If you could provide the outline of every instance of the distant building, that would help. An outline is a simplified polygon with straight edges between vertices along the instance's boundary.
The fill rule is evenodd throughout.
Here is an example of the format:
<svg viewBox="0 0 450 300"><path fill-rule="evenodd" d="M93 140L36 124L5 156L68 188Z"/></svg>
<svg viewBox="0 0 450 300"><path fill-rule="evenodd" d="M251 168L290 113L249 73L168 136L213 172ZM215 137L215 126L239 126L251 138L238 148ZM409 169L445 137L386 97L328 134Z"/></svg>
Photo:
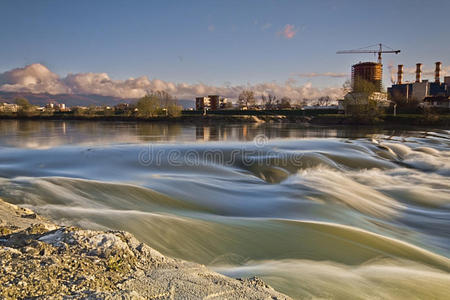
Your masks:
<svg viewBox="0 0 450 300"><path fill-rule="evenodd" d="M408 83L396 84L392 85L392 87L388 88L388 93L393 100L398 99L423 101L423 99L431 94L430 91L431 84L427 81L429 80L425 80L421 82Z"/></svg>
<svg viewBox="0 0 450 300"><path fill-rule="evenodd" d="M429 96L431 97L426 97L424 100L424 104L427 106L431 106L441 108L445 108L450 109L450 97L448 96Z"/></svg>
<svg viewBox="0 0 450 300"><path fill-rule="evenodd" d="M438 82L432 82L434 83L430 83L430 96L445 96L449 95L449 86L444 83Z"/></svg>
<svg viewBox="0 0 450 300"><path fill-rule="evenodd" d="M392 102L388 98L387 93L379 92L366 93L364 92L350 92L345 95L344 100L338 101L338 105L337 107L338 111L343 111L347 114L352 114L358 107L367 106L371 101L375 101L377 107L383 108L387 108L391 106Z"/></svg>
<svg viewBox="0 0 450 300"><path fill-rule="evenodd" d="M219 103L219 109L225 109L229 107L229 103L227 98L220 98Z"/></svg>
<svg viewBox="0 0 450 300"><path fill-rule="evenodd" d="M450 87L450 76L445 76L444 79L444 83L448 86L446 87Z"/></svg>
<svg viewBox="0 0 450 300"><path fill-rule="evenodd" d="M403 65L398 65L398 75L397 84L392 85L392 87L388 88L388 93L393 100L419 101L424 102L426 98L428 104L433 103L441 103L445 98L450 96L450 77L448 76L444 78L444 82L440 82L441 63L437 61L435 71L435 78L434 82L430 82L427 80L422 80L422 64L420 63L416 64L416 82L403 82ZM432 97L437 97L436 101L432 101Z"/></svg>
<svg viewBox="0 0 450 300"><path fill-rule="evenodd" d="M210 109L213 110L218 110L219 107L220 97L219 95L208 95L208 97L210 100Z"/></svg>
<svg viewBox="0 0 450 300"><path fill-rule="evenodd" d="M120 103L114 106L114 111L119 112L117 113L121 113L130 112L131 111L131 107L130 107L129 103Z"/></svg>
<svg viewBox="0 0 450 300"><path fill-rule="evenodd" d="M14 113L18 111L19 107L17 104L4 103L0 103L0 112L10 112Z"/></svg>
<svg viewBox="0 0 450 300"><path fill-rule="evenodd" d="M196 110L198 110L202 111L206 109L207 110L216 110L225 108L227 102L227 98L222 98L218 95L209 95L206 97L196 97Z"/></svg>
<svg viewBox="0 0 450 300"><path fill-rule="evenodd" d="M196 110L202 111L210 108L210 101L209 97L196 97Z"/></svg>
<svg viewBox="0 0 450 300"><path fill-rule="evenodd" d="M410 95L411 99L420 100L420 101L426 97L430 94L430 85L428 81L429 80L425 80L421 82L416 82L412 83L411 89L411 93Z"/></svg>
<svg viewBox="0 0 450 300"><path fill-rule="evenodd" d="M363 62L352 66L352 91L346 94L343 100L338 101L338 105L333 108L348 113L354 111L357 107L366 106L372 101L376 101L378 107L388 107L392 104L388 99L387 93L382 92L382 64L373 62ZM371 85L366 85L367 82Z"/></svg>

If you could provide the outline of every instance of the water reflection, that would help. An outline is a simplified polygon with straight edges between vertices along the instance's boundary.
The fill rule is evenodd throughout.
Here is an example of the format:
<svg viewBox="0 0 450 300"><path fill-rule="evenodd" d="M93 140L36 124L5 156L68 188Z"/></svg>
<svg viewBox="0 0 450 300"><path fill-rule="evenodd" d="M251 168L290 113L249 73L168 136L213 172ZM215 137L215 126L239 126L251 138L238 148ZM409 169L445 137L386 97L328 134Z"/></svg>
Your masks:
<svg viewBox="0 0 450 300"><path fill-rule="evenodd" d="M306 126L293 123L263 124L227 124L199 125L175 123L117 122L83 121L45 121L23 120L0 120L0 146L43 149L72 144L79 145L106 145L120 143L135 144L153 142L198 142L221 141L251 141L258 135L264 134L268 139L281 138L327 138L331 137L344 138L356 138L367 137L375 134L402 135L420 134L419 131L404 130L397 128L381 128L350 126L330 127Z"/></svg>

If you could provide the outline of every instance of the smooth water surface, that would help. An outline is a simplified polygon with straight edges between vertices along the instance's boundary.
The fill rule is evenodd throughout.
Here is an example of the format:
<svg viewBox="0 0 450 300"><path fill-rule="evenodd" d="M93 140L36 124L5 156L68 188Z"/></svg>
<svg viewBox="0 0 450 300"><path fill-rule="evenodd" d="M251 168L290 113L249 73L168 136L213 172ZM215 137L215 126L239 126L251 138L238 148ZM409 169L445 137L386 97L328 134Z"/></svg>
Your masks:
<svg viewBox="0 0 450 300"><path fill-rule="evenodd" d="M26 206L61 223L97 229L113 228L129 231L164 254L205 264L224 274L235 277L259 276L275 288L296 298L369 299L445 299L450 293L450 130L381 129L350 127L302 127L297 124L272 124L203 126L153 123L71 122L49 121L9 121L0 121L0 197L10 202Z"/></svg>

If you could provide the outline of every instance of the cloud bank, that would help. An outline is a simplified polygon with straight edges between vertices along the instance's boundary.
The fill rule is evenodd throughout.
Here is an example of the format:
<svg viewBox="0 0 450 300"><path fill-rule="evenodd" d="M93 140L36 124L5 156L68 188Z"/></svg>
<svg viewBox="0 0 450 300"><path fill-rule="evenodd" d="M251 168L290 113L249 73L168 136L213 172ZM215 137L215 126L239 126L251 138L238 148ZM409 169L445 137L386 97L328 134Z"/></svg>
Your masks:
<svg viewBox="0 0 450 300"><path fill-rule="evenodd" d="M194 84L169 82L158 79L150 79L145 76L123 80L113 80L105 73L87 73L69 74L63 78L49 70L46 66L37 63L20 68L13 69L0 74L0 91L60 94L93 94L125 98L139 98L152 91L164 90L180 99L193 99L197 96L212 94L218 94L233 100L238 98L239 94L246 89L254 91L258 97L263 94L273 94L279 97L287 96L295 100L312 99L327 95L335 99L342 96L342 89L338 87L333 87L320 89L312 86L311 82L301 86L297 85L295 80L290 79L283 83L269 82L250 85L222 86L214 86L201 83Z"/></svg>

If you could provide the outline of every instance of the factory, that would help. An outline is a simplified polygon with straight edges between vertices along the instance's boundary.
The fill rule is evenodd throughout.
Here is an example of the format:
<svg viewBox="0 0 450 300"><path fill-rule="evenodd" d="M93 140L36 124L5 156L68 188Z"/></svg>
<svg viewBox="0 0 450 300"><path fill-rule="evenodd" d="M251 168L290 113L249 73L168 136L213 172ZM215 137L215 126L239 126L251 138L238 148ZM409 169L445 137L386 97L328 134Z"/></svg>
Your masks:
<svg viewBox="0 0 450 300"><path fill-rule="evenodd" d="M418 102L427 104L432 106L449 107L450 103L449 99L450 95L450 76L443 77L445 81L441 82L441 78L442 62L435 62L435 77L433 82L422 79L422 63L416 63L416 77L415 82L404 82L403 78L404 72L403 65L398 65L397 78L397 83L388 88L388 93L393 101L402 100L408 102Z"/></svg>

